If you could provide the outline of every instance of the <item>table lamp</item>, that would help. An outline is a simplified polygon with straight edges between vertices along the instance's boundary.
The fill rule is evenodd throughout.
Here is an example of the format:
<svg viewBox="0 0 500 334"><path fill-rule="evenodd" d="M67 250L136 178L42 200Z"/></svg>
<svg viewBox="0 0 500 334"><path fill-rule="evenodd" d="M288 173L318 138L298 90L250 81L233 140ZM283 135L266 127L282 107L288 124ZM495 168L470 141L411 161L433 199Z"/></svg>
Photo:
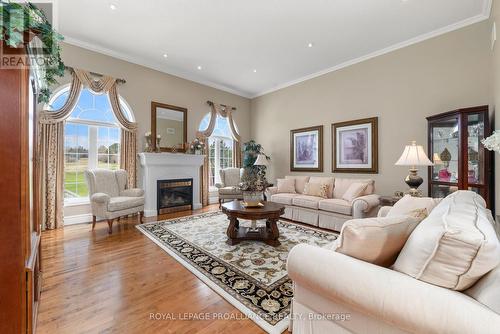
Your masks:
<svg viewBox="0 0 500 334"><path fill-rule="evenodd" d="M266 157L267 156L263 154L259 154L257 157L256 161L254 163L255 166L268 166L268 162Z"/></svg>
<svg viewBox="0 0 500 334"><path fill-rule="evenodd" d="M418 166L432 166L433 164L429 159L425 153L423 147L420 145L416 145L416 141L412 141L410 145L406 145L404 151L399 159L394 165L401 166L410 166L409 175L405 178L405 182L407 183L410 188L409 195L418 197L419 195L418 187L423 183L423 179L417 174Z"/></svg>

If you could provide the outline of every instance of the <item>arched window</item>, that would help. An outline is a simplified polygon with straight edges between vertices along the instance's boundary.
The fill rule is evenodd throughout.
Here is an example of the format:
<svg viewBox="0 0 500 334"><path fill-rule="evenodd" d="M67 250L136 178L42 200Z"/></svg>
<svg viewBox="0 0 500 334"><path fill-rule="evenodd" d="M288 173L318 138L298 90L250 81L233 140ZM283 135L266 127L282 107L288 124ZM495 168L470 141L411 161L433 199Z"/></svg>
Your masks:
<svg viewBox="0 0 500 334"><path fill-rule="evenodd" d="M66 203L85 201L88 197L88 190L84 175L84 170L95 168L118 169L120 164L120 126L112 110L107 94L96 94L84 87L81 92L77 103L65 122L64 135L64 197ZM49 109L56 110L63 106L69 96L69 85L64 87L54 95L49 103ZM124 113L130 121L134 120L132 113L125 101L120 96L120 105Z"/></svg>
<svg viewBox="0 0 500 334"><path fill-rule="evenodd" d="M213 133L208 139L209 151L208 149L209 157L209 168L210 166L209 175L210 187L214 187L216 183L220 183L220 170L229 167L233 167L233 140L227 119L222 117L218 113ZM199 127L200 132L207 129L210 121L211 114L209 112L202 120Z"/></svg>

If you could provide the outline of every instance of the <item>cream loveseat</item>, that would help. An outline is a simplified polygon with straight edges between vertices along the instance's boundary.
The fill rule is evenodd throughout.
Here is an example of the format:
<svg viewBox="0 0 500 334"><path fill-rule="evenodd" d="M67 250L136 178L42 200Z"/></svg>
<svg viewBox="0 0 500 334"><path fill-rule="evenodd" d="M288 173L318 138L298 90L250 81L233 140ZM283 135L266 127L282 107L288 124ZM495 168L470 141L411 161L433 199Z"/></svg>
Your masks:
<svg viewBox="0 0 500 334"><path fill-rule="evenodd" d="M285 213L282 217L288 219L336 231L340 231L344 222L353 218L360 218L376 216L379 206L379 195L374 194L374 180L366 179L356 179L327 177L293 176L285 176L285 179L295 179L295 193L278 193L278 187L269 187L266 191L267 200L268 200L286 205ZM325 183L330 185L327 199L303 194L305 186L307 182L316 183ZM367 183L367 186L360 196L350 202L341 198L353 182L363 183Z"/></svg>
<svg viewBox="0 0 500 334"><path fill-rule="evenodd" d="M294 334L331 333L459 333L475 334L500 333L500 243L493 227L494 221L480 196L468 191L463 191L449 196L439 203L431 212L429 216L417 225L406 241L393 266L387 268L368 263L332 250L302 244L293 248L289 254L287 266L289 277L294 281L294 294L292 306L292 325ZM380 210L382 216L390 210L384 208Z"/></svg>

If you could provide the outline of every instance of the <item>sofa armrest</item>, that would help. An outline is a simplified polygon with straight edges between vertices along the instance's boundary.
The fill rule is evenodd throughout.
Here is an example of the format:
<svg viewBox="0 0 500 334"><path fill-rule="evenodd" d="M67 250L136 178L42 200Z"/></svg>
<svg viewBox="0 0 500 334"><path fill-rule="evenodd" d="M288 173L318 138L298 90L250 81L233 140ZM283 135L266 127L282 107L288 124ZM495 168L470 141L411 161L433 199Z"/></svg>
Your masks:
<svg viewBox="0 0 500 334"><path fill-rule="evenodd" d="M268 198L269 198L273 195L278 193L278 187L276 186L272 186L274 187L267 187L265 191L265 193L267 197Z"/></svg>
<svg viewBox="0 0 500 334"><path fill-rule="evenodd" d="M108 203L110 199L110 196L104 193L94 193L90 198L91 202L100 203Z"/></svg>
<svg viewBox="0 0 500 334"><path fill-rule="evenodd" d="M380 208L378 212L377 217L386 217L388 213L392 207L390 206L384 206Z"/></svg>
<svg viewBox="0 0 500 334"><path fill-rule="evenodd" d="M126 189L121 192L120 194L121 196L132 197L139 197L144 196L144 190L139 188L129 188L131 189Z"/></svg>
<svg viewBox="0 0 500 334"><path fill-rule="evenodd" d="M353 218L365 218L365 214L376 208L380 205L380 196L375 194L368 195L362 196L353 200Z"/></svg>
<svg viewBox="0 0 500 334"><path fill-rule="evenodd" d="M396 326L409 332L428 333L495 333L500 327L500 316L478 302L462 293L439 287L420 281L401 273L358 260L334 251L304 244L293 247L288 257L287 268L289 277L298 285L337 303L345 304L366 314ZM313 309L315 305L308 305ZM308 300L310 304L315 302Z"/></svg>

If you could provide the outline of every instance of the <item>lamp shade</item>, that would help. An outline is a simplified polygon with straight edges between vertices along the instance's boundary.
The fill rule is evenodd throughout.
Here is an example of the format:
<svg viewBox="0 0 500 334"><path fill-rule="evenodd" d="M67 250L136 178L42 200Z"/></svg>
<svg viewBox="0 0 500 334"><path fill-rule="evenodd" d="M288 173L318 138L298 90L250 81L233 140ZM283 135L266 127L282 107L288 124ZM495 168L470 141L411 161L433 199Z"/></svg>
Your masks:
<svg viewBox="0 0 500 334"><path fill-rule="evenodd" d="M268 164L266 156L263 154L259 154L254 164L256 166L267 166Z"/></svg>
<svg viewBox="0 0 500 334"><path fill-rule="evenodd" d="M420 145L416 145L416 141L412 141L411 144L406 146L399 160L394 164L400 166L432 166L433 164L429 159L425 153L423 147Z"/></svg>
<svg viewBox="0 0 500 334"><path fill-rule="evenodd" d="M443 164L443 162L440 157L438 153L434 153L433 156L433 160L434 164L439 165Z"/></svg>

